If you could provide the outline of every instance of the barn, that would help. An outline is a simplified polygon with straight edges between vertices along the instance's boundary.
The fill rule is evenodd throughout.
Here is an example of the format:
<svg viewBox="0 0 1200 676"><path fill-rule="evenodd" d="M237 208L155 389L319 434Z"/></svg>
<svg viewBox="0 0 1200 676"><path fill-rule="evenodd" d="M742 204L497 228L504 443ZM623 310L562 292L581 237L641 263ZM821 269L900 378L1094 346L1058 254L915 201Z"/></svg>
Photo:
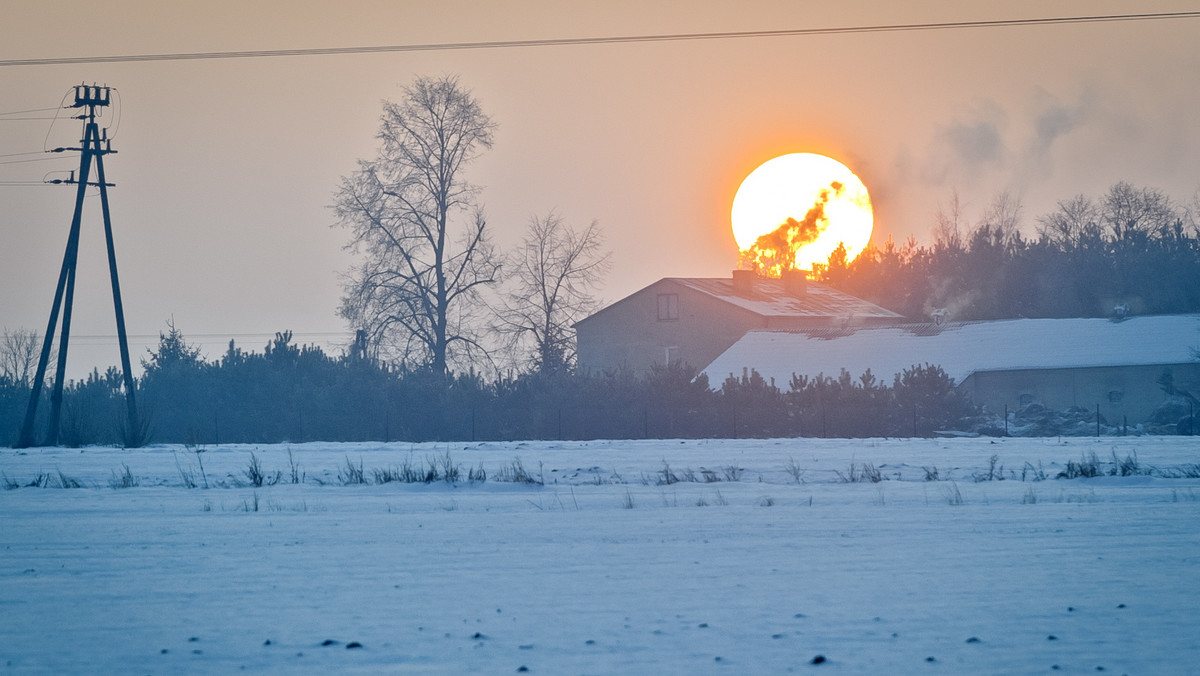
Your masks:
<svg viewBox="0 0 1200 676"><path fill-rule="evenodd" d="M843 368L856 377L869 369L878 379L889 383L894 375L917 364L939 365L979 403L995 414L1035 403L1056 410L1078 407L1099 411L1112 424L1144 422L1172 395L1187 402L1200 392L1200 315L1138 316L1117 321L1100 318L1062 319L1029 319L857 328L853 330L749 331L703 369L711 382L720 383L730 374L740 375L745 367L785 385L793 374L837 376Z"/></svg>
<svg viewBox="0 0 1200 676"><path fill-rule="evenodd" d="M894 325L904 321L903 316L808 279L800 271L780 278L761 278L751 271L737 270L729 278L664 278L576 323L578 367L582 374L593 375L626 371L643 377L656 365L683 364L703 368L751 330L791 331L825 329L848 330L853 328Z"/></svg>

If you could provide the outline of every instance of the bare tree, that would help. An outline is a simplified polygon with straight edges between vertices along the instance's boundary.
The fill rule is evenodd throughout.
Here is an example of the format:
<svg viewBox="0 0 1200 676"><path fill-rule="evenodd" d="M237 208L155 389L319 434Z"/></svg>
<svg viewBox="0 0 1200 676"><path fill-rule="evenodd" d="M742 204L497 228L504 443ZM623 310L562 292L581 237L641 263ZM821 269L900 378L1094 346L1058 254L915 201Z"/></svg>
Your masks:
<svg viewBox="0 0 1200 676"><path fill-rule="evenodd" d="M1007 245L1017 240L1020 236L1020 227L1022 218L1023 204L1020 198L1006 190L1000 192L995 195L978 223L972 236L974 240L989 240L996 245Z"/></svg>
<svg viewBox="0 0 1200 676"><path fill-rule="evenodd" d="M364 330L374 353L400 360L407 365L445 373L451 365L467 364L482 354L477 316L482 303L480 289L497 281L501 262L490 242L486 223L476 199L478 188L463 180L463 169L485 149L492 147L494 125L473 96L452 77L436 79L421 77L405 88L402 102L384 102L379 135L381 146L374 160L360 160L358 170L343 180L333 202L339 225L350 229L354 237L347 248L364 256L363 264L347 276L340 312L357 329Z"/></svg>
<svg viewBox="0 0 1200 676"><path fill-rule="evenodd" d="M611 266L610 253L603 250L603 236L596 221L580 232L566 224L558 214L551 213L542 219L534 217L520 246L510 257L507 265L511 286L503 298L504 307L498 312L497 332L508 339L510 347L526 346L532 352L531 365L537 372L550 373L568 370L576 362L574 324L598 308L599 302L592 294Z"/></svg>
<svg viewBox="0 0 1200 676"><path fill-rule="evenodd" d="M1058 210L1038 218L1038 234L1063 247L1078 247L1085 241L1091 239L1099 239L1101 234L1099 209L1094 202L1082 193L1070 199L1058 202Z"/></svg>
<svg viewBox="0 0 1200 676"><path fill-rule="evenodd" d="M39 358L41 341L40 335L35 330L18 329L11 331L5 328L0 339L0 381L7 380L12 383L23 386L29 386L35 374Z"/></svg>
<svg viewBox="0 0 1200 676"><path fill-rule="evenodd" d="M963 223L965 219L964 209L957 188L952 193L948 207L944 207L940 204L935 216L935 222L933 230L933 236L935 247L942 250L961 250L964 244L963 237Z"/></svg>
<svg viewBox="0 0 1200 676"><path fill-rule="evenodd" d="M1123 241L1136 237L1162 237L1181 219L1181 213L1169 197L1157 189L1147 188L1139 189L1123 181L1112 186L1102 199L1101 214L1103 221L1107 224L1116 240Z"/></svg>

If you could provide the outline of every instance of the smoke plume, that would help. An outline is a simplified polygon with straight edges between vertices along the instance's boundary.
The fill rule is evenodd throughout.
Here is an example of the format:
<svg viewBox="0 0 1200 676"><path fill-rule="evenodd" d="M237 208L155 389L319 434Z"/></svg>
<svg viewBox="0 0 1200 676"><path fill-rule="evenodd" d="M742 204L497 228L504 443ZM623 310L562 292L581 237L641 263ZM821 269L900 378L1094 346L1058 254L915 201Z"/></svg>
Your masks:
<svg viewBox="0 0 1200 676"><path fill-rule="evenodd" d="M829 187L820 191L818 198L799 222L791 216L773 231L758 237L752 246L740 253L741 267L754 270L760 275L778 277L786 270L796 269L796 255L801 248L816 241L830 224L825 214L825 207L831 197L840 195L845 185L835 180Z"/></svg>

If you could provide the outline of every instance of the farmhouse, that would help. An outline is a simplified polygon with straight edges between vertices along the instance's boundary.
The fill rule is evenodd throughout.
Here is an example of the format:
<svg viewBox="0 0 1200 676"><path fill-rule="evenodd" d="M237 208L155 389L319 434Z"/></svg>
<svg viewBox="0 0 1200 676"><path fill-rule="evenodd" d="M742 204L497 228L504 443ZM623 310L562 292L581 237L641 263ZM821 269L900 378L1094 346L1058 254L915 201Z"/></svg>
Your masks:
<svg viewBox="0 0 1200 676"><path fill-rule="evenodd" d="M738 270L729 278L664 278L576 323L579 372L594 375L625 370L644 377L654 365L683 364L703 368L752 329L788 331L823 329L847 330L858 327L895 325L905 320L900 315L818 283L809 281L799 272L779 278L762 278L749 271Z"/></svg>
<svg viewBox="0 0 1200 676"><path fill-rule="evenodd" d="M976 402L996 414L1034 402L1058 410L1074 407L1098 409L1111 424L1144 422L1168 397L1163 383L1168 379L1185 400L1187 391L1200 396L1200 363L1195 356L1200 343L1200 315L1134 317L1120 321L1105 319L1026 319L933 325L923 324L842 331L810 330L796 332L750 331L703 369L714 384L749 367L785 387L793 374L837 376L843 368L856 377L867 370L884 382L913 365L932 364L941 366Z"/></svg>

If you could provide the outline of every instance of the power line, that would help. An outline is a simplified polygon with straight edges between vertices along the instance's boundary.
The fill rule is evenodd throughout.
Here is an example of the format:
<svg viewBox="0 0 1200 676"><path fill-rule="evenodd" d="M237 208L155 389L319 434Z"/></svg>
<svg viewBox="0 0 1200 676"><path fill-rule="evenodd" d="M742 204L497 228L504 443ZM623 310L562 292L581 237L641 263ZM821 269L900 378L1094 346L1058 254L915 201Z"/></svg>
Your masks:
<svg viewBox="0 0 1200 676"><path fill-rule="evenodd" d="M274 339L278 333L287 333L282 331L267 333L208 333L196 334L190 333L182 334L186 342L195 339L215 339L224 340L241 338L245 339L260 338ZM292 331L293 339L297 337L349 337L354 332L308 332ZM93 334L91 335L77 335L72 338L87 339L114 340L118 337L114 334ZM159 341L160 334L128 334L129 339Z"/></svg>
<svg viewBox="0 0 1200 676"><path fill-rule="evenodd" d="M317 48L174 53L19 59L0 60L0 67L112 63L329 55L544 47L758 38L781 37L798 37L851 34L1033 26L1200 18L1200 11L1068 16L1000 20L890 24L752 31L734 31L540 39Z"/></svg>
<svg viewBox="0 0 1200 676"><path fill-rule="evenodd" d="M0 158L23 156L39 155L43 155L47 153L52 153L65 152L66 148L59 148L51 150L19 152L13 153L0 154Z"/></svg>
<svg viewBox="0 0 1200 676"><path fill-rule="evenodd" d="M5 112L0 113L0 119L4 118L5 115L27 115L31 113L45 113L49 110L58 110L58 108L30 108L25 110L5 110Z"/></svg>
<svg viewBox="0 0 1200 676"><path fill-rule="evenodd" d="M25 114L55 110L59 109L56 107L50 107L48 108L40 108L21 110L0 112L0 117L11 115L16 115Z"/></svg>
<svg viewBox="0 0 1200 676"><path fill-rule="evenodd" d="M14 160L6 160L0 161L0 165L20 164L45 161L64 160L74 160L74 158L69 156L54 156L50 157L39 157ZM0 157L4 157L1 154Z"/></svg>

